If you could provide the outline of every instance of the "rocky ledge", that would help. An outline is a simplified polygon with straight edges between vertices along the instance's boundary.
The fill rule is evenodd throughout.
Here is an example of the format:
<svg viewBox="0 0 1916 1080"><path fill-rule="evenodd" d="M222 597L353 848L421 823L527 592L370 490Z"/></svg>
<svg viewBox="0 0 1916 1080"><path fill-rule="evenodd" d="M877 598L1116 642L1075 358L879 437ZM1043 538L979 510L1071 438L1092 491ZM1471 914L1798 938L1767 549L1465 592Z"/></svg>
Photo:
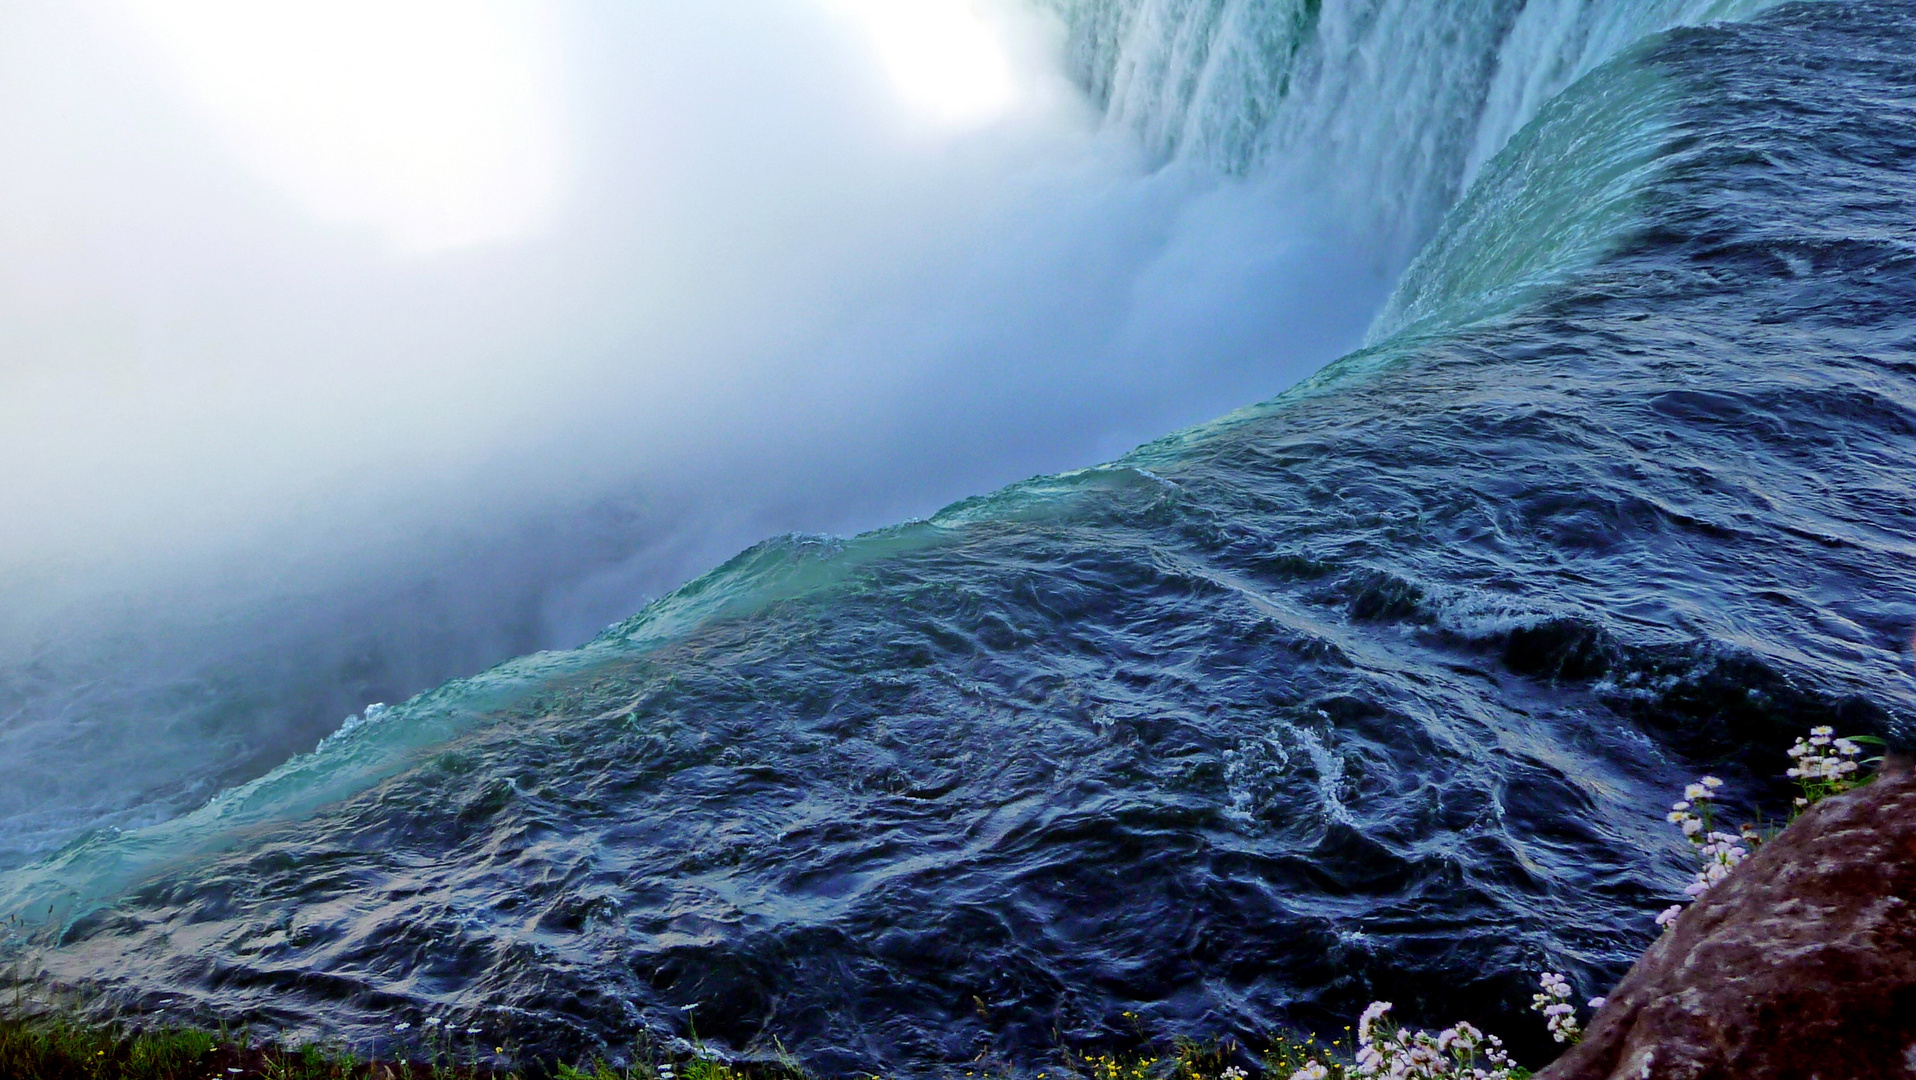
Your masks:
<svg viewBox="0 0 1916 1080"><path fill-rule="evenodd" d="M1537 1077L1547 1080L1916 1080L1916 767L1895 760L1872 784L1816 804L1683 913L1610 994L1581 1042Z"/></svg>

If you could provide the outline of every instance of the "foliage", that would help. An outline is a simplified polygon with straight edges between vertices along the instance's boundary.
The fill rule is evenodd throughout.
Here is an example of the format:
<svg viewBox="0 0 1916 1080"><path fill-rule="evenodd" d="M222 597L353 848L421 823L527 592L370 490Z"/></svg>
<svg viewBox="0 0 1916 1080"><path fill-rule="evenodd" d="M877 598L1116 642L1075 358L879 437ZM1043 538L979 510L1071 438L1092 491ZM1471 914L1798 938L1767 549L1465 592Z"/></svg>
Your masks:
<svg viewBox="0 0 1916 1080"><path fill-rule="evenodd" d="M86 1025L63 1020L51 1021L0 1020L0 1076L25 1080L104 1080L123 1077L132 1080L203 1080L207 1076L262 1077L271 1080L343 1080L372 1075L367 1067L346 1054L309 1046L295 1050L248 1047L241 1040L223 1039L209 1032L183 1027L133 1031L114 1025ZM468 1071L443 1073L446 1080L475 1075Z"/></svg>

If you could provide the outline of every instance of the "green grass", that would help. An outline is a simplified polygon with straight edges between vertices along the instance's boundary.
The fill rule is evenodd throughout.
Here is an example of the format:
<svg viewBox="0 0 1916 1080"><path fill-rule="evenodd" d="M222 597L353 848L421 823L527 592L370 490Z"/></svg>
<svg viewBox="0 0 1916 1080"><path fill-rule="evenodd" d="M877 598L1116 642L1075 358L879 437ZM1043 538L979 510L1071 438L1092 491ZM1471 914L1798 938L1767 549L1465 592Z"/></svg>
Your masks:
<svg viewBox="0 0 1916 1080"><path fill-rule="evenodd" d="M537 1064L521 1069L503 1069L474 1062L449 1048L427 1049L428 1060L364 1060L341 1046L256 1044L243 1034L215 1033L188 1027L137 1028L117 1023L85 1023L64 1019L0 1017L0 1078L7 1080L540 1080L808 1080L793 1060L735 1065L701 1057L650 1055L654 1059L623 1067L597 1062L579 1066Z"/></svg>
<svg viewBox="0 0 1916 1080"><path fill-rule="evenodd" d="M620 1067L600 1061L576 1065L533 1065L510 1071L457 1060L442 1052L435 1061L364 1061L343 1047L254 1044L245 1036L180 1027L142 1029L114 1023L90 1024L67 1020L0 1018L0 1076L10 1080L539 1080L810 1080L789 1055L773 1062L735 1064L700 1056L666 1056L638 1046L640 1063ZM1224 1070L1245 1058L1233 1040L1196 1041L1179 1037L1167 1054L1067 1054L1060 1064L1034 1071L1017 1070L1020 1080L1234 1080ZM1307 1055L1323 1057L1323 1048L1312 1042L1279 1039L1260 1058L1266 1079L1283 1080ZM983 1059L948 1071L982 1080L1005 1080L1015 1072L1001 1063Z"/></svg>
<svg viewBox="0 0 1916 1080"><path fill-rule="evenodd" d="M291 1047L252 1044L248 1038L183 1027L137 1029L115 1024L86 1024L63 1020L0 1019L0 1076L13 1080L361 1080L505 1080L512 1075L447 1061L420 1063L362 1061L346 1049L310 1045Z"/></svg>

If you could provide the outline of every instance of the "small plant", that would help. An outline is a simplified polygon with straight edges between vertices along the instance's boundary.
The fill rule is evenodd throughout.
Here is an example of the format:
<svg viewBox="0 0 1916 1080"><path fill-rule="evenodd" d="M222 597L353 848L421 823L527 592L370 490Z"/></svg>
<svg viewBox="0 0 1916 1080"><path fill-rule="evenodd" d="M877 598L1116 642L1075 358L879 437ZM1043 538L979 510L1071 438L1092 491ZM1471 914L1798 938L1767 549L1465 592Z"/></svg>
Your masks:
<svg viewBox="0 0 1916 1080"><path fill-rule="evenodd" d="M1246 1080L1247 1073L1230 1063L1239 1046L1233 1039L1214 1039L1203 1042L1179 1035L1174 1041L1173 1066L1168 1080Z"/></svg>
<svg viewBox="0 0 1916 1080"><path fill-rule="evenodd" d="M1854 789L1868 780L1860 775L1863 766L1881 763L1880 757L1858 762L1863 744L1884 745L1881 740L1862 736L1836 737L1831 726L1813 727L1807 737L1800 737L1786 753L1797 762L1785 774L1796 781L1803 792L1793 802L1798 813L1826 797Z"/></svg>
<svg viewBox="0 0 1916 1080"><path fill-rule="evenodd" d="M1693 901L1726 878L1764 839L1754 824L1744 824L1736 835L1715 828L1716 797L1724 782L1713 776L1704 776L1685 787L1684 798L1674 803L1666 818L1680 829L1687 840L1695 847L1701 863L1692 882L1683 890ZM1681 903L1670 906L1654 919L1659 926L1669 926L1684 909Z"/></svg>
<svg viewBox="0 0 1916 1080"><path fill-rule="evenodd" d="M1701 863L1693 881L1683 891L1693 901L1720 883L1767 838L1756 825L1746 823L1734 834L1715 828L1716 799L1723 782L1714 776L1704 776L1685 788L1684 798L1674 803L1666 816L1695 847ZM1802 792L1793 802L1797 814L1825 798L1857 788L1871 779L1863 774L1864 767L1881 763L1880 757L1859 761L1863 744L1883 745L1881 740L1862 736L1836 737L1831 727L1818 725L1785 752L1796 762L1784 775L1797 782ZM1685 907L1677 902L1657 915L1654 922L1665 928L1674 923Z"/></svg>
<svg viewBox="0 0 1916 1080"><path fill-rule="evenodd" d="M1089 1080L1155 1080L1159 1058L1149 1057L1126 1059L1111 1055L1084 1055L1078 1061Z"/></svg>
<svg viewBox="0 0 1916 1080"><path fill-rule="evenodd" d="M1288 1080L1460 1080L1522 1080L1530 1074L1511 1060L1500 1039L1463 1022L1436 1033L1399 1027L1387 1019L1392 1003L1374 1001L1362 1014L1357 1026L1355 1059L1346 1063L1330 1055L1308 1059L1288 1076Z"/></svg>
<svg viewBox="0 0 1916 1080"><path fill-rule="evenodd" d="M1281 1035L1272 1041L1261 1059L1266 1077L1289 1078L1305 1072L1313 1066L1323 1068L1319 1061L1337 1061L1349 1056L1347 1044L1342 1040L1335 1040L1327 1044L1320 1044L1314 1035L1300 1039Z"/></svg>
<svg viewBox="0 0 1916 1080"><path fill-rule="evenodd" d="M1571 988L1566 975L1554 972L1543 972L1539 978L1540 991L1532 996L1532 1009L1544 1015L1547 1028L1554 1041L1560 1044L1575 1044L1581 1040L1582 1028L1576 1017L1575 1007L1570 1004ZM1594 1011L1601 1009L1607 1001L1604 997L1589 998L1588 1007Z"/></svg>

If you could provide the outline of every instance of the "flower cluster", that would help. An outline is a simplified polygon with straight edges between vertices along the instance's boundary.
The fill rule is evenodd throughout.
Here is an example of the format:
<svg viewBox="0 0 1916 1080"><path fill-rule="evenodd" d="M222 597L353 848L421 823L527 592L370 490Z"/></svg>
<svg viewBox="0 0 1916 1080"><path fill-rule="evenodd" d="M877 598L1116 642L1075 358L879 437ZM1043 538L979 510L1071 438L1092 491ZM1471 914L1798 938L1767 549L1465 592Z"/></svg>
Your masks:
<svg viewBox="0 0 1916 1080"><path fill-rule="evenodd" d="M1745 846L1746 837L1713 831L1705 835L1698 849L1702 864L1693 882L1683 891L1694 900L1726 878L1729 874L1749 853L1749 847Z"/></svg>
<svg viewBox="0 0 1916 1080"><path fill-rule="evenodd" d="M1797 781L1804 793L1794 801L1797 808L1804 808L1825 797L1852 789L1860 782L1857 776L1862 764L1857 759L1863 751L1856 739L1835 737L1832 727L1820 726L1813 728L1807 738L1799 737L1787 753L1797 764L1786 771L1788 777Z"/></svg>
<svg viewBox="0 0 1916 1080"><path fill-rule="evenodd" d="M1744 824L1736 834L1718 830L1714 824L1715 799L1723 781L1708 775L1686 787L1683 798L1675 803L1666 817L1695 845L1702 863L1692 883L1683 890L1692 899L1698 898L1726 878L1764 839L1754 825ZM1837 737L1830 726L1816 726L1804 737L1799 737L1786 753L1796 762L1785 774L1800 785L1803 794L1794 800L1798 811L1828 796L1851 790L1863 783L1862 769L1880 759L1860 760L1865 742L1881 745L1881 741L1861 736ZM1656 924L1666 927L1674 923L1684 906L1675 903L1655 917Z"/></svg>
<svg viewBox="0 0 1916 1080"><path fill-rule="evenodd" d="M1392 1003L1374 1001L1362 1014L1357 1029L1357 1053L1355 1063L1342 1071L1344 1076L1369 1080L1512 1080L1519 1073L1497 1037L1487 1035L1465 1022L1435 1033L1402 1029L1386 1019ZM1334 1073L1328 1065L1313 1059L1291 1074L1288 1080L1330 1080Z"/></svg>
<svg viewBox="0 0 1916 1080"><path fill-rule="evenodd" d="M1667 820L1679 826L1685 837L1697 843L1699 837L1710 829L1713 822L1715 793L1724 783L1714 776L1705 776L1685 788L1684 798L1671 805L1672 809L1666 816Z"/></svg>
<svg viewBox="0 0 1916 1080"><path fill-rule="evenodd" d="M1580 1040L1582 1032L1575 1015L1575 1008L1568 1002L1572 992L1566 977L1560 973L1546 972L1540 976L1541 992L1534 994L1532 1008L1545 1016L1547 1028L1556 1043L1574 1043Z"/></svg>
<svg viewBox="0 0 1916 1080"><path fill-rule="evenodd" d="M1685 787L1684 798L1674 803L1666 819L1679 827L1683 834L1697 849L1701 864L1692 882L1683 890L1693 901L1719 883L1763 840L1753 824L1746 824L1735 834L1717 830L1714 826L1715 799L1724 782L1713 776L1704 776ZM1668 927L1683 910L1680 903L1663 910L1655 919L1656 925Z"/></svg>

